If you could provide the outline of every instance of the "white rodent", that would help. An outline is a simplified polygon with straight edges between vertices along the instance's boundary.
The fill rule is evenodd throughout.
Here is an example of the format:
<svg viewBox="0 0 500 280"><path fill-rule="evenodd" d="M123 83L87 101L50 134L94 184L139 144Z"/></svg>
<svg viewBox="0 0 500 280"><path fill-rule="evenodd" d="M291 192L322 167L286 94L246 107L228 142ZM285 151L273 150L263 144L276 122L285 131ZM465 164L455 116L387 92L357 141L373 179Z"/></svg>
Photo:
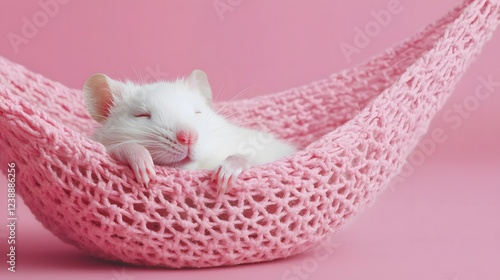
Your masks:
<svg viewBox="0 0 500 280"><path fill-rule="evenodd" d="M93 136L94 140L103 144L111 155L121 162L129 164L133 170L139 183L146 185L156 177L154 164L165 165L192 170L207 169L214 170L212 179L217 181L218 191L224 193L233 187L236 179L240 173L251 166L270 162L292 153L296 150L294 146L281 140L266 132L249 129L231 123L212 109L212 92L206 74L200 70L194 70L188 77L171 81L165 81L140 85L130 81L122 82L114 80L101 73L92 75L86 82L83 89L85 104L91 116L101 124Z"/></svg>

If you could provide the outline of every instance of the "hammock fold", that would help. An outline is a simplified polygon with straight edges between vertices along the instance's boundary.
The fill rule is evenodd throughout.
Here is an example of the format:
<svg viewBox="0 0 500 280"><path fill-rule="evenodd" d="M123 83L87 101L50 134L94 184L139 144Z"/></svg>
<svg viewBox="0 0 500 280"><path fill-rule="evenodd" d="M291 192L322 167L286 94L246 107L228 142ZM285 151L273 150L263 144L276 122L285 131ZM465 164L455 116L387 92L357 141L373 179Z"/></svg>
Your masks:
<svg viewBox="0 0 500 280"><path fill-rule="evenodd" d="M107 154L104 147L88 138L97 125L85 108L81 90L71 89L0 57L0 166L6 166L10 162L16 162L17 191L38 220L59 238L94 256L138 265L172 267L207 267L267 261L303 252L327 238L371 201L402 168L408 155L426 132L433 117L445 102L469 64L492 34L500 19L500 3L496 0L468 0L408 40L365 63L304 86L255 98L215 104L235 121L255 121L250 127L269 131L298 145L300 151L272 163L253 167L240 176L235 190L221 197L217 197L214 183L210 182L211 171L186 171L156 165L158 179L146 189L138 185L130 168L115 161Z"/></svg>

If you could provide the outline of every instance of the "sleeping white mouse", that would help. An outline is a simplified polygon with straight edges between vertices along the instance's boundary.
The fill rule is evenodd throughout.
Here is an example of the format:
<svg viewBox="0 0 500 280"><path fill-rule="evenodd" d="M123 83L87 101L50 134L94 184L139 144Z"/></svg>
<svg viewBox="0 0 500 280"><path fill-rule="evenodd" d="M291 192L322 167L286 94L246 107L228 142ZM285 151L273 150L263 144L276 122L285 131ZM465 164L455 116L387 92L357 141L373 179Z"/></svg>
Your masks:
<svg viewBox="0 0 500 280"><path fill-rule="evenodd" d="M296 150L294 146L276 138L271 134L238 126L229 122L212 109L212 93L206 74L200 70L194 70L188 77L169 82L162 82L140 85L130 81L122 82L114 80L103 74L95 74L86 81L83 91L86 106L91 116L101 124L92 139L103 144L109 153L118 160L131 166L139 183L147 185L156 176L154 164L171 166L191 170L206 169L215 170L212 179L217 181L218 193L224 193L233 187L236 179L240 173L251 166L270 162L292 153Z"/></svg>

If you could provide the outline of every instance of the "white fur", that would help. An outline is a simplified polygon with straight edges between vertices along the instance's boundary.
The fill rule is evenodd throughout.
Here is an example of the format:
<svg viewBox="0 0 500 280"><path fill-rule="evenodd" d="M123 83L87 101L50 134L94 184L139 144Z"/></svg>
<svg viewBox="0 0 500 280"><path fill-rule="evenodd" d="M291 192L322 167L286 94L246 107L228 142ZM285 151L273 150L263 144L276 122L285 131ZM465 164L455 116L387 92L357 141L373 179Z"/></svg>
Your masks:
<svg viewBox="0 0 500 280"><path fill-rule="evenodd" d="M228 157L234 155L241 155L252 165L270 162L294 152L295 148L267 133L245 128L232 124L216 113L211 107L211 91L202 93L198 84L192 82L189 78L181 79L171 82L161 82L143 85L138 85L129 81L124 83L118 82L108 78L109 87L113 94L113 103L105 120L95 134L93 139L104 144L110 153L114 153L120 160L127 161L132 165L129 151L114 151L125 143L137 144L146 148L155 164L175 166L186 169L215 169L221 166ZM198 140L190 147L189 154L187 146L178 143L175 136L177 132L185 129L195 130L198 134ZM84 88L88 107L92 105L93 88ZM147 112L151 113L151 119L133 116ZM99 108L88 108L92 112L99 111ZM235 178L244 168L234 174Z"/></svg>

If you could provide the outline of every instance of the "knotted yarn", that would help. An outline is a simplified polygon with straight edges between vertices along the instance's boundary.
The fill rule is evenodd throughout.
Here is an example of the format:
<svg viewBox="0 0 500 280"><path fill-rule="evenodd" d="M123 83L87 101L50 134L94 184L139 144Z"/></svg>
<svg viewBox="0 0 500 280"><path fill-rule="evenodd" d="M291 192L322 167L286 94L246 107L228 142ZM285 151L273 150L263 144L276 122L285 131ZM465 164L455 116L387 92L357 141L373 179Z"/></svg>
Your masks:
<svg viewBox="0 0 500 280"><path fill-rule="evenodd" d="M138 185L130 167L118 163L107 154L104 147L88 138L96 127L95 121L87 114L81 90L67 88L6 59L0 57L0 167L15 161L18 192L37 219L59 238L94 256L138 265L172 267L207 267L267 261L304 252L327 238L374 199L400 171L410 153L427 130L432 119L445 102L469 64L492 34L500 20L500 2L495 0L468 0L411 38L367 62L303 86L268 95L215 105L235 122L254 120L249 127L268 131L299 146L300 151L272 163L253 167L240 175L235 190L219 198L209 170L189 171L156 165L157 179L146 188Z"/></svg>

